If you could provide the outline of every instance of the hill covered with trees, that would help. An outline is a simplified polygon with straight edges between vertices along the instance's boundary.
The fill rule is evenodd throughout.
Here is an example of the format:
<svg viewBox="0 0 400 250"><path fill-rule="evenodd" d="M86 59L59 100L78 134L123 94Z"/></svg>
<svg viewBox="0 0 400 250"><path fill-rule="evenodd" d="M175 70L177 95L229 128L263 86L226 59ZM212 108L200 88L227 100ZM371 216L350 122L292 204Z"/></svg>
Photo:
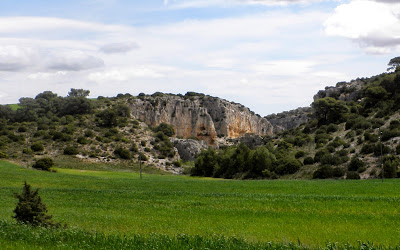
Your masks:
<svg viewBox="0 0 400 250"><path fill-rule="evenodd" d="M188 162L186 172L196 176L245 179L278 178L364 178L397 177L400 163L400 69L395 57L389 64L391 71L372 77L337 83L335 87L327 87L316 94L313 103L308 107L261 118L242 105L202 94L189 92L185 95L164 94L159 92L150 95L140 94L136 96L121 94L113 98L100 97L88 100L89 90L72 89L65 98L49 91L41 92L34 98L21 98L18 105L0 105L0 157L31 165L43 158L55 159L55 165L75 160L111 164L137 165L140 159L149 166L176 173L182 172L182 157Z"/></svg>

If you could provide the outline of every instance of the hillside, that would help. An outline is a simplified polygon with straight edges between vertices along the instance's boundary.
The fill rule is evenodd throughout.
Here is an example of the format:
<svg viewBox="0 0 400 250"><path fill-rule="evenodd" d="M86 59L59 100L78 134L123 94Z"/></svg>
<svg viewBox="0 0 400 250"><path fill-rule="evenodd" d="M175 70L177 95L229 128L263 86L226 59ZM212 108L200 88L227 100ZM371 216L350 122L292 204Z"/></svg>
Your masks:
<svg viewBox="0 0 400 250"><path fill-rule="evenodd" d="M398 67L395 72L385 73L372 77L337 83L335 87L327 87L317 93L311 106L264 117L255 114L243 105L199 93L189 92L185 95L176 95L157 92L151 95L141 93L137 96L123 94L110 98L86 99L89 91L73 88L67 97L61 97L49 91L38 94L35 98L21 98L19 105L0 105L0 156L31 166L38 158L49 157L54 158L59 167L71 167L68 162L79 160L106 164L112 167L126 169L138 165L140 158L149 169L154 168L175 173L189 173L200 176L247 179L272 178L378 178L382 177L397 177L400 149L400 71Z"/></svg>
<svg viewBox="0 0 400 250"><path fill-rule="evenodd" d="M40 93L34 98L21 98L19 105L0 105L0 158L8 158L21 163L31 165L37 158L50 157L56 159L56 163L70 167L68 158L79 159L91 162L114 164L128 166L138 164L139 156L149 166L175 173L183 172L181 159L186 161L195 159L200 150L206 148L210 145L216 148L234 144L236 138L251 134L259 137L272 134L273 128L269 122L242 105L202 94L190 92L185 95L162 94L158 92L151 95L146 95L142 93L138 96L133 96L129 94L120 94L116 97L108 98L87 99L88 91L80 89L72 89L67 97L61 97L54 93L47 91Z"/></svg>
<svg viewBox="0 0 400 250"><path fill-rule="evenodd" d="M339 178L356 179L379 178L383 177L392 178L399 176L400 132L400 69L398 65L394 72L382 74L368 78L357 79L349 82L340 82L334 87L327 87L316 94L310 108L301 108L291 111L271 115L264 117L273 125L276 135L265 139L265 146L253 148L243 144L226 149L215 151L211 149L203 153L198 157L193 171L194 175L228 178L323 178Z"/></svg>

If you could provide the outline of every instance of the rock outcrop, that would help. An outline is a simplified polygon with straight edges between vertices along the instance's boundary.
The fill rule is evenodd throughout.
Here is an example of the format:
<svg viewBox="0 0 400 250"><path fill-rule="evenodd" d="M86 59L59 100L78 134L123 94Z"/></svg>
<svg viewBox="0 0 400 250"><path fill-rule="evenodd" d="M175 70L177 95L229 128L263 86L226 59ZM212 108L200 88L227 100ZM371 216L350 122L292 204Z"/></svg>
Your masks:
<svg viewBox="0 0 400 250"><path fill-rule="evenodd" d="M130 99L129 103L131 110L133 116L151 126L156 126L161 123L166 123L173 126L177 137L188 138L195 137L206 142L211 145L214 145L217 137L237 138L249 133L262 136L273 134L273 128L267 119L261 117L240 104L234 103L218 98L195 93L188 94L184 96L180 95L175 95L156 93L150 96L141 95L137 98Z"/></svg>
<svg viewBox="0 0 400 250"><path fill-rule="evenodd" d="M306 122L310 119L311 109L310 107L304 107L302 108L297 108L297 109L276 114L272 114L265 117L273 126L273 132L276 133L282 132L282 131L290 129L295 128Z"/></svg>
<svg viewBox="0 0 400 250"><path fill-rule="evenodd" d="M177 150L179 155L182 160L187 161L191 161L195 160L197 156L201 151L203 149L207 149L207 145L204 141L200 141L192 139L182 139L172 138L171 140Z"/></svg>
<svg viewBox="0 0 400 250"><path fill-rule="evenodd" d="M335 87L331 86L327 87L325 87L325 90L321 90L315 95L314 96L314 101L325 97L330 97L347 102L348 101L354 100L355 101L359 99L361 93L362 87L367 83L362 80L363 79L358 79L350 82L341 82L337 83Z"/></svg>

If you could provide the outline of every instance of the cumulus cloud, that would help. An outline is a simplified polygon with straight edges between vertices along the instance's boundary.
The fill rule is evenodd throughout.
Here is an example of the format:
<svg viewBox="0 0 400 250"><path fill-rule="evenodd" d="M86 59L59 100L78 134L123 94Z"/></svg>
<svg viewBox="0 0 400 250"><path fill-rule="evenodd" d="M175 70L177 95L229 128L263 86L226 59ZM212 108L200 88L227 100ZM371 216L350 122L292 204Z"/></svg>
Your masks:
<svg viewBox="0 0 400 250"><path fill-rule="evenodd" d="M20 71L31 65L34 59L39 57L35 50L29 47L18 46L12 45L8 45L6 46L0 46L0 71Z"/></svg>
<svg viewBox="0 0 400 250"><path fill-rule="evenodd" d="M121 42L119 43L110 43L102 46L99 50L104 53L108 54L121 53L125 53L135 49L139 49L139 45L137 43L133 42Z"/></svg>
<svg viewBox="0 0 400 250"><path fill-rule="evenodd" d="M328 18L324 24L326 34L333 36L340 36L349 38L359 43L366 51L385 52L400 45L400 3L397 1L361 1L353 0L352 2L338 6L335 10L334 14Z"/></svg>

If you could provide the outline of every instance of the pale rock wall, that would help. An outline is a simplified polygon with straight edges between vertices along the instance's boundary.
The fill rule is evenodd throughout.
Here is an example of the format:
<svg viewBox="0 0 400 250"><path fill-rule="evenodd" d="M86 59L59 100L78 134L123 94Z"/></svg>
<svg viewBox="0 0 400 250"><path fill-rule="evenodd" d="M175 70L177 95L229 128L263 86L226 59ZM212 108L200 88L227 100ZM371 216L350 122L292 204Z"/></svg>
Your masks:
<svg viewBox="0 0 400 250"><path fill-rule="evenodd" d="M273 135L273 130L272 125L264 118L256 115L247 108L240 104L232 103L215 97L207 96L196 96L186 97L174 95L165 95L156 97L148 96L132 99L129 103L133 116L151 126L156 126L163 122L173 126L177 137L189 138L193 136L210 144L214 144L215 140L218 136L222 136L230 138L237 138L249 133L259 135Z"/></svg>

